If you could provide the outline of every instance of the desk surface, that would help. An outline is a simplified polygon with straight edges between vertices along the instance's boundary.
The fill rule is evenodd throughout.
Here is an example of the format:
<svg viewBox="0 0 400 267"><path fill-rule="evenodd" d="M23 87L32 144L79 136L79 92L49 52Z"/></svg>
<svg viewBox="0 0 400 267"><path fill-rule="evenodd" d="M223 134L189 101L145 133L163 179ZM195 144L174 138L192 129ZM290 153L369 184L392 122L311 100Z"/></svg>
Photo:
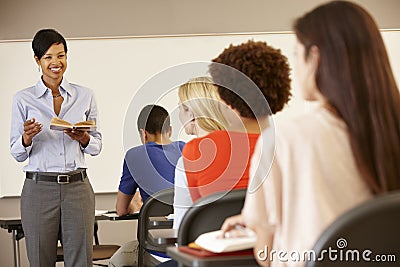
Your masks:
<svg viewBox="0 0 400 267"><path fill-rule="evenodd" d="M202 267L209 267L232 266L259 266L256 261L253 255L228 256L219 256L213 257L215 256L205 257L199 257L186 253L182 252L176 247L167 247L167 255L169 256L183 266Z"/></svg>
<svg viewBox="0 0 400 267"><path fill-rule="evenodd" d="M18 230L22 229L21 219L17 217L7 217L9 218L4 217L0 217L0 227L4 229L13 230Z"/></svg>
<svg viewBox="0 0 400 267"><path fill-rule="evenodd" d="M168 219L164 216L157 216L153 217L149 217L149 228L159 228L157 229L164 228L172 228L173 224L173 220L170 220Z"/></svg>
<svg viewBox="0 0 400 267"><path fill-rule="evenodd" d="M159 245L165 245L177 243L176 242L178 234L178 230L170 228L171 229L149 229L148 232L150 238L153 243Z"/></svg>
<svg viewBox="0 0 400 267"><path fill-rule="evenodd" d="M8 229L10 231L9 232L13 230L22 230L22 226L21 219L20 217L0 217L0 227L4 229ZM120 217L115 214L105 214L97 215L95 216L95 220L113 220L111 221L120 220L134 220L138 219L138 213L134 213L136 214L124 215L126 216L120 216Z"/></svg>

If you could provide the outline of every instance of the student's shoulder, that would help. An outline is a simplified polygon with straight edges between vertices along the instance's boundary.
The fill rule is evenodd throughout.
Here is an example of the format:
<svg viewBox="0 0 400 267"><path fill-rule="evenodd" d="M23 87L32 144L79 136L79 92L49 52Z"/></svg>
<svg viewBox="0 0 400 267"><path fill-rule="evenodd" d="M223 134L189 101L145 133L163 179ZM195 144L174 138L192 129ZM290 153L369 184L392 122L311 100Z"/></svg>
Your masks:
<svg viewBox="0 0 400 267"><path fill-rule="evenodd" d="M187 143L185 144L185 148L196 147L204 140L209 139L216 140L226 138L224 137L228 136L228 132L227 131L217 130L219 131L214 131L202 137L200 137L194 138Z"/></svg>
<svg viewBox="0 0 400 267"><path fill-rule="evenodd" d="M337 130L341 131L345 128L343 123L338 119L333 116L330 112L322 108L318 108L311 112L297 116L293 118L275 122L275 129L277 140L284 140L284 142L296 142L301 140L302 143L307 142L313 142L319 138L323 138L327 135L331 135L333 131Z"/></svg>
<svg viewBox="0 0 400 267"><path fill-rule="evenodd" d="M186 144L185 142L181 141L175 141L174 144L178 145L178 146L180 150L181 152Z"/></svg>
<svg viewBox="0 0 400 267"><path fill-rule="evenodd" d="M280 139L289 141L291 140L295 140L300 137L303 138L309 134L307 133L312 133L315 129L315 114L305 114L301 115L288 119L276 120L274 124L276 137L278 141Z"/></svg>
<svg viewBox="0 0 400 267"><path fill-rule="evenodd" d="M185 158L189 158L199 153L199 148L200 142L206 137L198 137L200 138L195 138L191 140L184 145L182 150L182 154Z"/></svg>
<svg viewBox="0 0 400 267"><path fill-rule="evenodd" d="M138 145L140 146L136 146L129 149L126 153L126 157L130 157L141 156L144 154L142 153L146 151L146 149L145 145Z"/></svg>

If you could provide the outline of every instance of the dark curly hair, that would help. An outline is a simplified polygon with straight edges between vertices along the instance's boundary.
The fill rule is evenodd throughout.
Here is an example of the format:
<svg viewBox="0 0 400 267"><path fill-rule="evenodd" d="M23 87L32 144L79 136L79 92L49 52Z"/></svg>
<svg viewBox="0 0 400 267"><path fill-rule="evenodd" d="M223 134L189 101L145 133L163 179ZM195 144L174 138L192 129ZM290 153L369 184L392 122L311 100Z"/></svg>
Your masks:
<svg viewBox="0 0 400 267"><path fill-rule="evenodd" d="M270 112L266 106L264 101L260 101L259 96L259 92L255 93L248 85L250 81L243 81L243 73L256 84L268 103L273 114L283 109L284 105L288 102L291 96L290 88L291 90L290 68L286 57L280 53L281 51L270 46L265 42L249 40L248 42L236 46L232 45L227 48L216 58L212 61L220 64L210 64L209 71L214 81L219 86L218 90L221 98L227 104L238 111L242 117L253 118L270 115ZM223 67L221 64L227 65L233 68ZM242 74L239 73L233 69L239 70Z"/></svg>

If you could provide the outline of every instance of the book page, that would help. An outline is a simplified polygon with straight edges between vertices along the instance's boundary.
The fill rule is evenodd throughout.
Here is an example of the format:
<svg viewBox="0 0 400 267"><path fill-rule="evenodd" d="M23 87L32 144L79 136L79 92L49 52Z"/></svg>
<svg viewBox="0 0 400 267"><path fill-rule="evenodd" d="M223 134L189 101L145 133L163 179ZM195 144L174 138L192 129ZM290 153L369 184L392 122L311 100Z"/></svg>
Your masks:
<svg viewBox="0 0 400 267"><path fill-rule="evenodd" d="M92 131L96 130L96 128L95 121L92 120L79 122L73 125L71 123L61 119L54 117L51 119L50 129L54 130L58 130L62 131L68 129L75 129L83 131Z"/></svg>
<svg viewBox="0 0 400 267"><path fill-rule="evenodd" d="M256 240L256 236L254 232L248 229L244 229L242 235L238 237L222 237L222 232L221 230L205 233L201 235L195 240L195 244L206 250L217 253L243 250L251 248L255 245Z"/></svg>

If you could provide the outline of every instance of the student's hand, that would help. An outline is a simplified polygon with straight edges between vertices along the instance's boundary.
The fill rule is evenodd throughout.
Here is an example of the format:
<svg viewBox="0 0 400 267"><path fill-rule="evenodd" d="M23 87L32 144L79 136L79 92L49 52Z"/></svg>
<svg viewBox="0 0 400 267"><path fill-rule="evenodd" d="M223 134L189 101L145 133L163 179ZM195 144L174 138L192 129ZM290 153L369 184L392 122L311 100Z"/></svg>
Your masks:
<svg viewBox="0 0 400 267"><path fill-rule="evenodd" d="M141 208L143 204L141 196L139 192L137 191L133 197L131 201L129 206L128 211L131 214L140 211Z"/></svg>
<svg viewBox="0 0 400 267"><path fill-rule="evenodd" d="M226 219L223 224L221 228L221 238L228 237L236 237L241 236L243 232L242 228L246 227L245 222L244 224L243 218L241 214L240 214L233 216Z"/></svg>
<svg viewBox="0 0 400 267"><path fill-rule="evenodd" d="M82 131L74 129L68 129L63 131L70 137L70 138L79 142L82 146L82 147L86 147L89 143L90 139L90 135L85 131Z"/></svg>
<svg viewBox="0 0 400 267"><path fill-rule="evenodd" d="M26 147L31 145L33 137L35 136L42 130L43 126L41 123L35 121L35 117L24 122L24 132L22 136L22 141L24 146Z"/></svg>

